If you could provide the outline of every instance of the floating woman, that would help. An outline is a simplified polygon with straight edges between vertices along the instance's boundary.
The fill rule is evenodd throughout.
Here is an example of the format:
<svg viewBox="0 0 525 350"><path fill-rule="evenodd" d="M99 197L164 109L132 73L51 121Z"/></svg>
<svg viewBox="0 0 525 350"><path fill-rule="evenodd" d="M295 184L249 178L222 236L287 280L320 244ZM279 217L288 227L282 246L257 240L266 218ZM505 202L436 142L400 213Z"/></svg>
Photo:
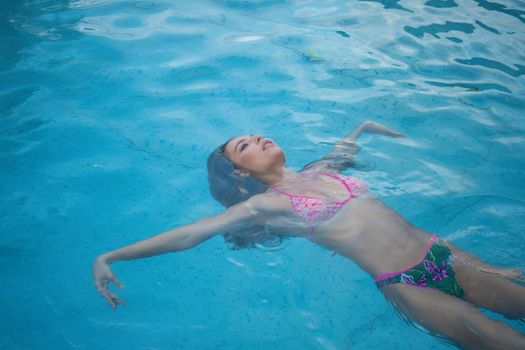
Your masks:
<svg viewBox="0 0 525 350"><path fill-rule="evenodd" d="M505 324L486 317L478 308L485 308L500 313L511 319L525 318L525 288L511 281L524 281L523 273L516 269L503 269L486 264L476 257L461 250L448 241L413 225L367 191L366 184L354 177L340 175L341 171L353 165L352 156L358 152L357 140L363 132L399 137L403 135L377 122L366 121L336 145L331 153L307 165L299 172L286 168L284 152L273 140L257 135L247 135L234 137L211 153L208 159L208 178L212 195L228 209L216 216L204 218L194 223L176 228L144 240L101 255L93 263L94 282L98 291L114 309L124 301L108 288L110 282L122 287L108 265L117 261L143 258L192 248L221 232L228 232L224 237L237 248L249 247L268 238L269 232L277 232L290 237L302 237L352 260L372 276L385 297L407 318L425 328L433 335L444 337L457 346L470 349L525 349L525 335Z"/></svg>

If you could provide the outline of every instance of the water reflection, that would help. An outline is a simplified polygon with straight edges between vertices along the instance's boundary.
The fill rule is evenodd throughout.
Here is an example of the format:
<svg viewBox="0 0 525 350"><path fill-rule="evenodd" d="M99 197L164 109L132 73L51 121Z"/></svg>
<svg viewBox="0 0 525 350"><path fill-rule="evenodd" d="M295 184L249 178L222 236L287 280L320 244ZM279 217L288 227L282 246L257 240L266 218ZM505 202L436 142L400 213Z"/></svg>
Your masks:
<svg viewBox="0 0 525 350"><path fill-rule="evenodd" d="M405 11L409 12L413 12L413 11L399 4L400 0L358 0L360 1L364 1L375 2L379 3L383 5L385 9L392 9Z"/></svg>
<svg viewBox="0 0 525 350"><path fill-rule="evenodd" d="M488 1L486 0L474 0L479 6L490 11L494 11L503 13L511 16L516 18L525 23L525 17L524 19L525 11L516 9L507 8L507 6L500 3Z"/></svg>
<svg viewBox="0 0 525 350"><path fill-rule="evenodd" d="M474 66L480 66L488 68L497 70L507 74L513 77L519 77L525 74L525 65L515 64L516 68L515 69L497 61L485 58L479 57L474 57L470 59L456 59L455 61L462 64Z"/></svg>
<svg viewBox="0 0 525 350"><path fill-rule="evenodd" d="M437 38L441 38L436 34L441 33L447 33L453 31L458 31L463 32L468 34L473 32L475 28L474 26L468 23L462 23L446 21L444 24L434 24L416 27L405 26L405 29L407 32L419 38L423 38L424 34L427 33L432 35Z"/></svg>
<svg viewBox="0 0 525 350"><path fill-rule="evenodd" d="M49 306L35 311L30 303L18 303L20 290L6 291L1 298L18 307L6 311L24 322L26 332L14 336L12 343L31 345L31 335L62 333L80 347L93 348L92 332L118 331L122 336L111 346L122 347L122 338L148 348L153 331L160 347L182 337L194 348L214 329L217 341L239 339L239 328L249 342L289 328L311 342L307 346L331 348L344 345L338 332L349 327L349 345L365 345L375 328L378 342L386 340L385 332L410 333L394 324L368 276L360 275L351 263L337 256L324 261L325 254L294 241L274 242L253 251L267 258L240 251L224 257L224 242L211 240L198 251L160 261L170 267L152 271L150 262L138 262L125 278L136 286L130 293L137 302L124 314L103 316L103 306L87 286L86 262L103 247L112 247L159 230L217 212L205 182L205 159L209 151L233 134L259 132L276 137L288 152L290 166L297 168L323 154L364 119L375 119L407 133L407 140L385 143L380 137L364 136L355 174L369 180L373 192L421 226L441 232L459 243L473 243L479 255L510 266L523 261L523 203L515 202L508 196L523 197L523 144L523 75L521 33L522 12L494 2L481 1L471 4L446 0L428 0L423 6L405 1L363 1L353 2L225 1L197 2L82 0L78 1L12 2L2 10L0 73L0 155L5 202L1 212L5 258L18 261L3 265L8 281L12 275L24 283L36 281L39 290L47 290L51 301L67 299L64 315L73 314L81 304L91 308L71 322L63 317L57 320ZM71 283L49 283L49 272L65 266ZM221 309L248 310L224 315L209 310L220 302ZM293 313L298 309L315 316L297 319ZM41 347L57 348L56 339L48 339ZM197 328L206 329L206 334L188 333ZM40 315L38 322L21 315ZM418 339L436 347L427 336ZM150 285L143 282L146 275L155 281ZM166 331L170 323L176 335ZM297 338L286 344L297 346Z"/></svg>

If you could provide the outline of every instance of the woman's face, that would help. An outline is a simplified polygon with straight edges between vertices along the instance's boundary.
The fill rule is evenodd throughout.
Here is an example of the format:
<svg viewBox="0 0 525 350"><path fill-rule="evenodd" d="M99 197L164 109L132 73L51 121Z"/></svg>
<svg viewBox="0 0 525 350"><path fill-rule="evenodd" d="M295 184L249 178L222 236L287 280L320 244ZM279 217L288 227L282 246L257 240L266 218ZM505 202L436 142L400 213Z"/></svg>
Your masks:
<svg viewBox="0 0 525 350"><path fill-rule="evenodd" d="M263 174L284 165L285 158L282 150L273 140L257 135L244 135L235 137L228 142L225 149L226 157L238 167L250 173L249 175Z"/></svg>

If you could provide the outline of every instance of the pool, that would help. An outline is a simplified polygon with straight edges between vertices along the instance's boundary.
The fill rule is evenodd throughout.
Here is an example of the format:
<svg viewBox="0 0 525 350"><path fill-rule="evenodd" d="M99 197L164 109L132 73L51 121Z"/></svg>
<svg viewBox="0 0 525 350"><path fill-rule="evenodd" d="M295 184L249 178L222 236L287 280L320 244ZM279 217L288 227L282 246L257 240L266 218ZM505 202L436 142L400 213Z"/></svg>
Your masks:
<svg viewBox="0 0 525 350"><path fill-rule="evenodd" d="M302 240L287 240L277 251L253 250L229 251L219 236L192 250L114 265L115 272L127 288L120 293L129 305L112 313L92 287L90 264L97 254L221 211L220 205L211 199L206 182L206 157L212 149L234 134L255 132L275 138L287 152L289 167L298 168L328 151L332 144L366 119L376 120L406 134L406 140L367 136L361 138L358 171L350 172L368 181L371 191L414 223L439 234L493 264L525 269L525 62L525 9L521 1L437 1L194 1L190 2L81 0L75 1L14 1L1 5L0 56L0 170L1 182L0 229L1 295L0 347L4 349L294 349L441 349L454 348L401 320L374 285L372 279L351 262ZM525 324L486 312L525 333Z"/></svg>

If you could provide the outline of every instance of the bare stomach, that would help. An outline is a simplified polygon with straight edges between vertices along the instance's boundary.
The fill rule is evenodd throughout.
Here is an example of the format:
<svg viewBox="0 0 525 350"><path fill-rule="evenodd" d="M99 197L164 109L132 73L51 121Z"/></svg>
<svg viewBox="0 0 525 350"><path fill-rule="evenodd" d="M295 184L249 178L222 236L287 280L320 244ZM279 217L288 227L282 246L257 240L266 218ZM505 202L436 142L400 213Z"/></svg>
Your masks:
<svg viewBox="0 0 525 350"><path fill-rule="evenodd" d="M317 227L311 241L319 245L334 251L352 260L374 277L380 274L405 269L420 261L425 254L425 249L430 239L430 234L412 224L382 202L371 195L366 195L353 200L344 206L332 219Z"/></svg>

